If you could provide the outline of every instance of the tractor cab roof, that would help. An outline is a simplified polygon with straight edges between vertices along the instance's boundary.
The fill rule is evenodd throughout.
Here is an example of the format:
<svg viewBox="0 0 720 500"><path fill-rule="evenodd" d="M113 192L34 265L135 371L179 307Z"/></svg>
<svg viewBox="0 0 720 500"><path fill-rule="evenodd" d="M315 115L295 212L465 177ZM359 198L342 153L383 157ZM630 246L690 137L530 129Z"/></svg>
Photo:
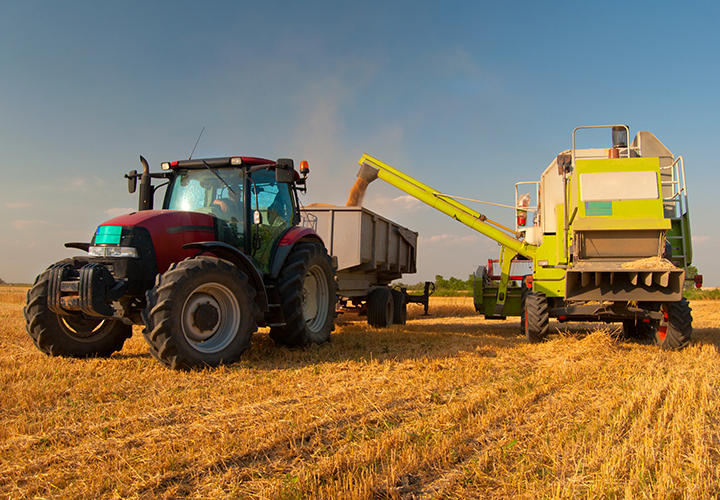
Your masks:
<svg viewBox="0 0 720 500"><path fill-rule="evenodd" d="M168 170L180 168L192 169L233 167L238 168L245 168L262 165L265 166L274 166L278 162L262 158L233 156L234 157L228 157L201 159L196 159L182 160L170 162L165 162L160 165L163 170Z"/></svg>

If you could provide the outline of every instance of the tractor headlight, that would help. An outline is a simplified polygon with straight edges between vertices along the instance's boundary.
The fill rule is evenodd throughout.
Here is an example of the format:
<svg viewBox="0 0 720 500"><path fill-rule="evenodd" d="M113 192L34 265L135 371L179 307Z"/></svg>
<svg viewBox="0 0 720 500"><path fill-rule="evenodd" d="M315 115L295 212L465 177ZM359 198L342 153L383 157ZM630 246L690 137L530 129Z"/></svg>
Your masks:
<svg viewBox="0 0 720 500"><path fill-rule="evenodd" d="M94 257L115 258L139 258L139 253L137 248L133 247L105 246L91 246L88 251L89 255Z"/></svg>

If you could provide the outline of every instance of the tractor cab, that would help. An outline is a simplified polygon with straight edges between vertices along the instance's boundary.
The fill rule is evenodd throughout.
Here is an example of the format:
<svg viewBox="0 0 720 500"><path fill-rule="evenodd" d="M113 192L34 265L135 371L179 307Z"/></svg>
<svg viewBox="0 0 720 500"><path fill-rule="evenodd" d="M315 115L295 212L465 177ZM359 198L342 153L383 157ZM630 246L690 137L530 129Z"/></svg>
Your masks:
<svg viewBox="0 0 720 500"><path fill-rule="evenodd" d="M295 176L292 159L275 162L258 158L232 157L201 160L188 160L162 164L163 171L167 169L169 181L163 203L163 209L210 214L214 217L218 241L231 245L251 257L256 267L266 273L269 269L271 253L284 232L296 223L299 218L297 208L298 204L294 188Z"/></svg>

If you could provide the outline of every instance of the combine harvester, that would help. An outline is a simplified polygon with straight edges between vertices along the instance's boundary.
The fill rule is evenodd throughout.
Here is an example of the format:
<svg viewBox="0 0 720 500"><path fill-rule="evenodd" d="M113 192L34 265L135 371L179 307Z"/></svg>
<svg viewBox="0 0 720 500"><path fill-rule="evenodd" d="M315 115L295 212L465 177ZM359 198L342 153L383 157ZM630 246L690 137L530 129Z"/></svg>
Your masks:
<svg viewBox="0 0 720 500"><path fill-rule="evenodd" d="M515 189L517 219L515 231L490 220L484 215L366 154L361 158L358 176L369 183L379 178L499 243L502 249L496 266L491 259L488 268L481 267L475 273L474 301L476 310L489 319L503 319L508 316L520 316L521 327L530 342L542 342L549 334L549 320L622 323L625 338L646 338L652 335L663 349L681 349L689 345L692 331L691 309L682 294L687 268L692 262L689 216L683 159L675 156L650 132L640 131L628 147L629 128L624 125L577 127L572 136L573 147L557 156L536 182L518 182ZM580 129L612 129L612 148L576 149L575 136ZM536 212L532 225L525 228L527 211ZM532 196L517 196L529 184ZM696 287L701 285L702 277L696 277ZM528 206L531 198L536 200L536 206Z"/></svg>

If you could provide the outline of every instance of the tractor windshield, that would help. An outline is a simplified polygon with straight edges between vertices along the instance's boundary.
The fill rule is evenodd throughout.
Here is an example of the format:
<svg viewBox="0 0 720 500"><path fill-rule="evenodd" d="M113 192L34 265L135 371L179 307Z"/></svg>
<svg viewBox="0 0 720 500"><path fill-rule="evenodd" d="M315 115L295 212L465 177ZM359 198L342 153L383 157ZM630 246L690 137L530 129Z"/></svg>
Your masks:
<svg viewBox="0 0 720 500"><path fill-rule="evenodd" d="M236 246L243 247L241 242L244 231L243 188L244 174L243 170L235 168L216 169L212 170L196 169L178 169L168 188L163 208L173 210L192 211L211 214L228 224L218 228L223 232L229 227L230 234L219 234L221 240Z"/></svg>

